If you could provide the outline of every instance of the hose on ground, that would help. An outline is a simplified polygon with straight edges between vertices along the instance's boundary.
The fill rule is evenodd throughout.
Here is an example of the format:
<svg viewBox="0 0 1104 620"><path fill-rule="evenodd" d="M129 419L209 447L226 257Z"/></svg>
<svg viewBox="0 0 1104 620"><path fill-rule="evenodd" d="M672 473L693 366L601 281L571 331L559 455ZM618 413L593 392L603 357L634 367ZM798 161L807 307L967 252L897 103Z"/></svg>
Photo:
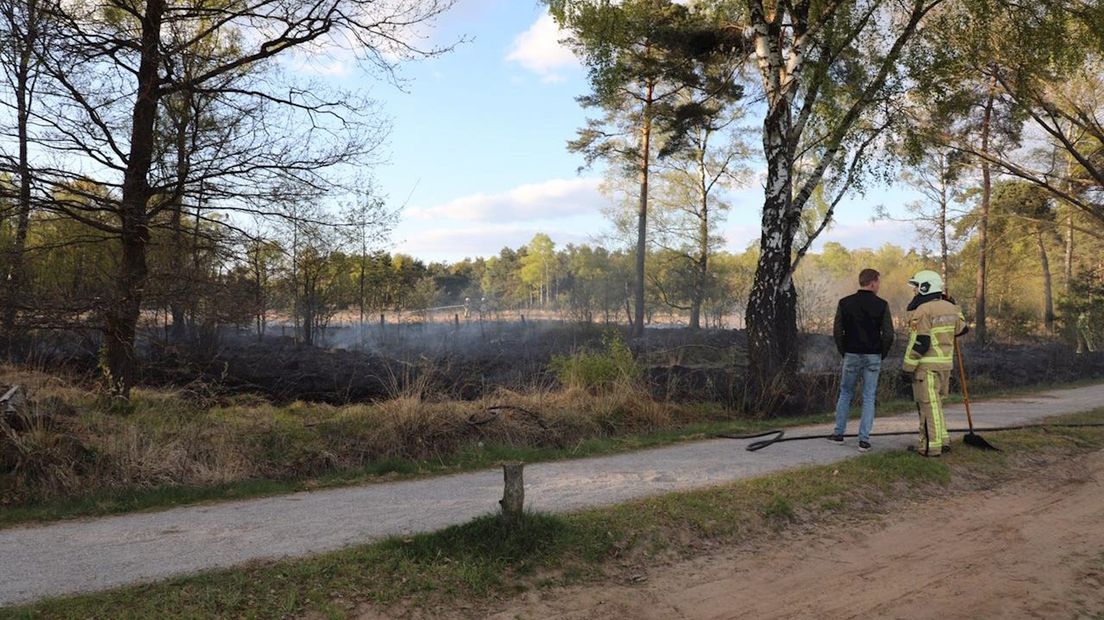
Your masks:
<svg viewBox="0 0 1104 620"><path fill-rule="evenodd" d="M819 435L805 435L786 437L783 429L773 429L766 431L742 435L720 434L720 438L741 440L765 438L751 443L745 449L750 452L756 452L777 443L818 439L826 439L832 435L827 434ZM947 429L951 433L964 433L971 434L1045 428L1069 428L1104 427L1104 421L1095 423L1043 423L996 427L976 428L972 430L968 428L961 428ZM907 431L885 432L871 433L870 437L916 435L918 431ZM845 434L841 437L857 437L857 434Z"/></svg>

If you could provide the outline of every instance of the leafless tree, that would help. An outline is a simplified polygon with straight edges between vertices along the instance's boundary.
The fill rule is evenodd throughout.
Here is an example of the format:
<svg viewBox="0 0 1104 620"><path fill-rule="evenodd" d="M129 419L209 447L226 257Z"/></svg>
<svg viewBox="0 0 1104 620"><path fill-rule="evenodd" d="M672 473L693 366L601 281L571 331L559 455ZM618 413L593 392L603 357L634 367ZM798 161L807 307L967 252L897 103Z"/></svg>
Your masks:
<svg viewBox="0 0 1104 620"><path fill-rule="evenodd" d="M149 275L147 260L152 229L165 226L178 233L185 204L195 221L234 228L234 219L216 215L229 212L265 217L281 217L272 202L339 190L334 173L343 165L370 163L386 132L369 104L350 93L333 92L282 75L277 58L335 48L351 52L363 64L389 77L399 61L441 53L443 48L421 48L412 43L412 31L444 12L455 0L329 0L311 3L290 3L273 0L229 0L213 4L196 0L106 0L52 5L48 13L58 43L39 50L36 59L47 71L54 89L33 117L49 126L49 138L42 144L57 156L55 165L38 167L34 172L42 206L118 239L118 266L112 294L104 302L105 366L113 393L126 397L135 380L135 336ZM96 195L75 193L73 200L46 200L48 187L67 185L92 175L109 191Z"/></svg>

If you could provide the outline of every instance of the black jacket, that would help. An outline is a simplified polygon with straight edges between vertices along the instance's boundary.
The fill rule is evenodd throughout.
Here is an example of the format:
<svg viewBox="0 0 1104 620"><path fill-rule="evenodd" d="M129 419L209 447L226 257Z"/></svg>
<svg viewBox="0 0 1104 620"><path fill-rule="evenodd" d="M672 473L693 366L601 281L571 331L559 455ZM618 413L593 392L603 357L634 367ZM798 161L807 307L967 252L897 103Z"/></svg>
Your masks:
<svg viewBox="0 0 1104 620"><path fill-rule="evenodd" d="M891 315L887 302L869 290L860 290L854 294L843 298L839 301L834 323L833 335L839 353L879 354L885 359L891 347L894 339L894 329Z"/></svg>

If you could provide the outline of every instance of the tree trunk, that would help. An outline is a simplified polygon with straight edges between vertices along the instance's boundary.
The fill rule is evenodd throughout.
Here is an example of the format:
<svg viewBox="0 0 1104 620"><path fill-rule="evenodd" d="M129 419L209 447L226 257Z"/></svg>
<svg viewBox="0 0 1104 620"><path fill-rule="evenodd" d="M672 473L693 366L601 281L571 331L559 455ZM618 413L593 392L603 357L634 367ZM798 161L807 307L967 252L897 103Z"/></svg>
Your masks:
<svg viewBox="0 0 1104 620"><path fill-rule="evenodd" d="M265 290L267 283L267 269L262 252L264 247L258 243L255 248L252 258L252 266L254 274L255 284L254 298L256 331L257 341L261 342L266 331L267 315L267 304Z"/></svg>
<svg viewBox="0 0 1104 620"><path fill-rule="evenodd" d="M650 160L652 119L651 114L652 99L654 95L655 83L648 83L643 110L643 118L641 132L640 167L640 190L638 214L638 225L636 251L635 298L635 312L633 322L632 337L641 337L644 332L645 300L645 262L647 246L647 224Z"/></svg>
<svg viewBox="0 0 1104 620"><path fill-rule="evenodd" d="M148 181L154 147L154 129L158 106L159 46L164 0L148 0L142 21L141 56L137 74L138 88L132 115L130 150L122 186L122 198L120 209L122 254L116 286L115 298L106 312L105 339L105 362L110 392L114 395L128 399L136 378L135 339L145 285L148 273L146 258L149 235L147 206L151 193Z"/></svg>
<svg viewBox="0 0 1104 620"><path fill-rule="evenodd" d="M940 241L940 260L941 276L944 282L944 290L949 290L949 255L947 221L948 202L947 189L947 182L948 171L947 160L945 156L940 155L940 206L939 219Z"/></svg>
<svg viewBox="0 0 1104 620"><path fill-rule="evenodd" d="M36 0L29 0L26 9L27 22L25 36L15 44L19 50L19 64L16 71L16 113L18 141L18 174L20 179L18 189L16 234L11 246L6 283L6 296L4 308L3 327L6 342L7 356L11 359L17 333L16 326L19 301L25 281L24 267L26 241L28 234L31 209L31 178L29 156L29 119L31 106L30 89L32 46L37 45L39 18Z"/></svg>
<svg viewBox="0 0 1104 620"><path fill-rule="evenodd" d="M362 244L360 262L360 268L358 278L358 297L359 319L359 327L363 338L365 324L366 308L366 249Z"/></svg>
<svg viewBox="0 0 1104 620"><path fill-rule="evenodd" d="M700 329L701 310L704 301L706 285L708 280L709 243L709 205L708 201L709 193L705 160L705 150L704 146L698 150L698 170L699 212L699 225L698 238L699 250L696 265L696 278L691 305L689 323L689 328L693 330Z"/></svg>
<svg viewBox="0 0 1104 620"><path fill-rule="evenodd" d="M201 225L202 221L201 214L204 202L204 184L201 180L199 184L199 191L196 198L192 229L192 235L190 247L192 260L190 275L193 284L199 281L202 272L201 265L202 260L201 251ZM198 330L199 301L199 291L193 287L194 294L187 296L185 306L189 319L186 323L186 328L189 333L196 334Z"/></svg>
<svg viewBox="0 0 1104 620"><path fill-rule="evenodd" d="M1073 275L1074 239L1073 216L1071 215L1067 217L1067 225L1065 243L1064 266L1064 293L1069 296Z"/></svg>
<svg viewBox="0 0 1104 620"><path fill-rule="evenodd" d="M787 141L789 133L789 104L783 99L773 104L764 121L764 149L767 159L767 179L761 226L761 250L747 309L747 325L750 386L761 402L783 394L796 375L799 360L796 301L796 293L790 273L794 237L800 215L792 209L792 163Z"/></svg>
<svg viewBox="0 0 1104 620"><path fill-rule="evenodd" d="M188 150L188 133L191 103L186 96L181 104L180 117L176 119L175 135L177 188L172 209L172 217L171 221L173 246L169 254L170 270L174 277L172 281L169 303L172 315L172 328L169 338L176 343L186 339L187 333L185 300L188 294L188 278L184 276L183 262L184 256L184 234L182 226L183 204L183 190L188 178L190 165L190 154ZM190 275L195 276L197 272Z"/></svg>
<svg viewBox="0 0 1104 620"><path fill-rule="evenodd" d="M183 266L184 237L182 227L182 209L181 198L177 198L173 208L171 221L173 245L169 253L170 270L174 277L170 289L171 293L169 302L172 318L172 327L169 335L171 340L179 343L187 338L186 308L183 302L184 293L181 289L181 281Z"/></svg>
<svg viewBox="0 0 1104 620"><path fill-rule="evenodd" d="M1040 263L1043 275L1044 293L1044 324L1048 333L1053 333L1055 318L1052 287L1052 279L1049 265L1049 261L1044 238L1044 230L1040 227L1036 227L1036 239L1039 250Z"/></svg>
<svg viewBox="0 0 1104 620"><path fill-rule="evenodd" d="M315 320L314 289L310 275L304 278L304 289L302 307L302 341L305 345L309 346L313 345L314 327Z"/></svg>
<svg viewBox="0 0 1104 620"><path fill-rule="evenodd" d="M301 266L298 259L299 253L299 223L297 219L293 223L291 249L291 272L290 277L293 294L291 301L293 305L292 309L293 325L293 332L297 344L300 340L300 324L303 305L303 300L299 282L301 274Z"/></svg>
<svg viewBox="0 0 1104 620"><path fill-rule="evenodd" d="M105 338L105 369L110 394L128 399L136 378L137 366L135 352L135 342L144 285L148 272L146 261L146 254L148 239L148 227L132 214L126 225L131 231L125 231L122 243L122 257L116 285L115 298L106 313Z"/></svg>
<svg viewBox="0 0 1104 620"><path fill-rule="evenodd" d="M975 287L975 337L977 342L984 343L988 341L986 317L988 230L991 193L991 165L986 159L981 163L982 179L981 211L978 226L978 264ZM991 134L991 124L995 92L995 78L991 83L985 107L981 132L981 152L988 152Z"/></svg>
<svg viewBox="0 0 1104 620"><path fill-rule="evenodd" d="M696 299L691 302L688 328L692 330L699 330L701 326L700 322L702 303Z"/></svg>
<svg viewBox="0 0 1104 620"><path fill-rule="evenodd" d="M630 285L626 284L626 294L624 302L625 304L625 309L628 323L632 328L634 319L633 314L630 307L631 303L630 301L632 297L630 289Z"/></svg>

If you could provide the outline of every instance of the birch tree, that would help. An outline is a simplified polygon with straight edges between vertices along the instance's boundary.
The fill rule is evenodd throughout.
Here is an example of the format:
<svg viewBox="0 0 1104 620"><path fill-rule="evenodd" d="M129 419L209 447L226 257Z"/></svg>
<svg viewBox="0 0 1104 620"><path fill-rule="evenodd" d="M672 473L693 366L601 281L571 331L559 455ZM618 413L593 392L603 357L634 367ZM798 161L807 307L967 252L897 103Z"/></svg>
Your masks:
<svg viewBox="0 0 1104 620"><path fill-rule="evenodd" d="M877 141L894 118L894 97L900 90L901 61L930 12L945 0L867 1L749 0L735 9L732 28L745 27L754 49L752 58L763 96L762 145L766 168L759 259L746 313L752 388L763 392L790 384L799 363L796 292L793 281L794 269L814 238L830 223L836 205L858 180ZM811 198L820 187L832 188L822 220L802 247L794 246Z"/></svg>

